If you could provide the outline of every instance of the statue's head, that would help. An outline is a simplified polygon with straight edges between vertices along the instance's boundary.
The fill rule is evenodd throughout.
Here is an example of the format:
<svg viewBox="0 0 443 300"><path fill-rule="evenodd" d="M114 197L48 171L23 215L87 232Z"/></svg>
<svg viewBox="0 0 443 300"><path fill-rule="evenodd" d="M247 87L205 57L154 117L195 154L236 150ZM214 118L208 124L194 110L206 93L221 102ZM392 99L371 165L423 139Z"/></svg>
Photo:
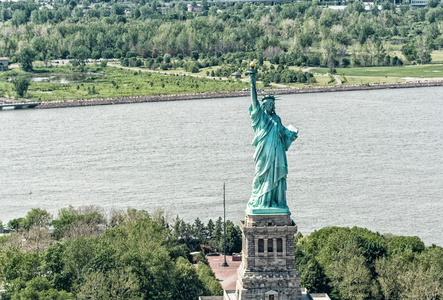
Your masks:
<svg viewBox="0 0 443 300"><path fill-rule="evenodd" d="M261 106L263 110L266 114L271 115L275 114L275 97L271 95L267 95L261 100L262 102Z"/></svg>

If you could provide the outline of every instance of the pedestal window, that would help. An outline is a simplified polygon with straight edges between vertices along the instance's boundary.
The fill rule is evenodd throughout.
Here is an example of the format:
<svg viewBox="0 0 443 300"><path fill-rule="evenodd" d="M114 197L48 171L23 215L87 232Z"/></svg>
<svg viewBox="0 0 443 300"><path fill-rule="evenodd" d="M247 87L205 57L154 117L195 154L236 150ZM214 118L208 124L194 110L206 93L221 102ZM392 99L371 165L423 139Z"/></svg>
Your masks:
<svg viewBox="0 0 443 300"><path fill-rule="evenodd" d="M268 252L273 252L274 250L273 239L268 239Z"/></svg>
<svg viewBox="0 0 443 300"><path fill-rule="evenodd" d="M259 252L263 253L264 251L264 241L263 239L259 239L258 242L258 252Z"/></svg>
<svg viewBox="0 0 443 300"><path fill-rule="evenodd" d="M283 252L283 243L281 238L277 239L277 252Z"/></svg>

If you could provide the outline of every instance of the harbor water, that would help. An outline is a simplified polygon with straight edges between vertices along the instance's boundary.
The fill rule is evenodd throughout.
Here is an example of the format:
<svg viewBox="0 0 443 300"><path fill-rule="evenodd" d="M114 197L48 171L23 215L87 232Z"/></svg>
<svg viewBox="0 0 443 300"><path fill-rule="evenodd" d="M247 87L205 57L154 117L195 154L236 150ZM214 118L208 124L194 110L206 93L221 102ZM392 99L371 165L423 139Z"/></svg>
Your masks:
<svg viewBox="0 0 443 300"><path fill-rule="evenodd" d="M13 218L22 217L32 208L46 209L56 216L59 209L69 206L98 205L108 210L134 208L150 211L163 210L173 219L177 215L187 221L216 219L223 214L222 199L224 181L226 185L226 217L236 223L243 218L250 194L254 172L251 122L248 113L249 97L212 99L37 110L0 111L0 219L4 224ZM443 87L405 89L285 95L277 100L276 111L285 126L292 125L300 129L299 137L287 152L289 169L287 197L292 216L303 235L326 226L357 226L384 233L399 235L419 236L426 244L443 246L443 107Z"/></svg>

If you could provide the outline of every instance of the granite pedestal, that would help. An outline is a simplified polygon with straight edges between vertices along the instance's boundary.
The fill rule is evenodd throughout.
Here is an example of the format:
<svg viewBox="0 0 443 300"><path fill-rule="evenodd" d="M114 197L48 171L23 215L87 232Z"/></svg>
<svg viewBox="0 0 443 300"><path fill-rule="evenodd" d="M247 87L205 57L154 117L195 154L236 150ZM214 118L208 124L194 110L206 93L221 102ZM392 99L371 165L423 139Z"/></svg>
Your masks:
<svg viewBox="0 0 443 300"><path fill-rule="evenodd" d="M240 221L240 226L242 233L242 262L238 270L238 278L236 286L236 298L239 300L301 300L300 276L295 267L294 242L294 236L297 232L297 227L289 214L283 215L249 215L247 214L244 221Z"/></svg>

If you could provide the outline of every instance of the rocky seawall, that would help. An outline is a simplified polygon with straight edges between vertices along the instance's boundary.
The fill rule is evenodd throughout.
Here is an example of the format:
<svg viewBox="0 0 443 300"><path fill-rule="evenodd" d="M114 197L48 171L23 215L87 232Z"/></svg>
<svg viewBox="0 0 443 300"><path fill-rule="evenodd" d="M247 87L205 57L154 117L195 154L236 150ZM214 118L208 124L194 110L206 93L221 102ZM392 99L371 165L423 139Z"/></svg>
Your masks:
<svg viewBox="0 0 443 300"><path fill-rule="evenodd" d="M237 97L250 96L250 91L232 91L230 92L189 93L187 94L161 95L137 96L127 97L101 98L57 101L45 102L35 108L39 109L88 106L99 105L108 105L149 102L171 101L220 98ZM357 85L323 86L325 87L311 87L267 90L261 94L269 93L277 95L286 94L311 93L350 91L355 91L379 89L407 88L422 87L443 86L443 81L422 81L418 82L392 83L383 84Z"/></svg>

